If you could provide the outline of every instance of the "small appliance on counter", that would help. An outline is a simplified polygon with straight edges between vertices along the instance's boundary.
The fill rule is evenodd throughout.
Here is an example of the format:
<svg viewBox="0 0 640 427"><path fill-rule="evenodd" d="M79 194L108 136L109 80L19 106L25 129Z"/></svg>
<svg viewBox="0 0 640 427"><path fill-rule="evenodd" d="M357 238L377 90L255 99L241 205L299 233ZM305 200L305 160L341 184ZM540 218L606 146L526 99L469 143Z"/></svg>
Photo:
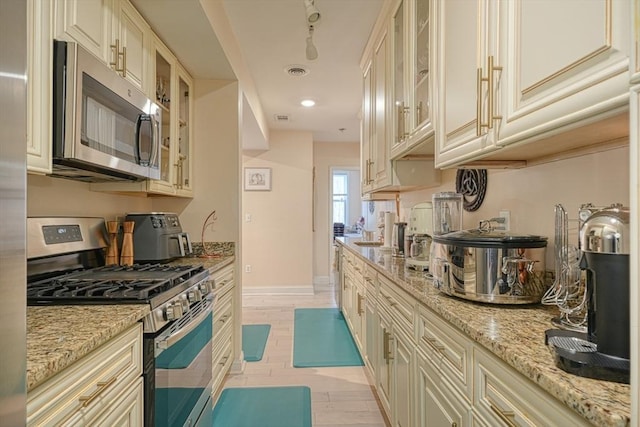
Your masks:
<svg viewBox="0 0 640 427"><path fill-rule="evenodd" d="M548 238L535 235L518 235L492 229L487 221L483 221L478 229L464 230L433 236L430 267L430 273L433 277L433 283L436 288L446 294L473 301L497 304L524 304L539 303L547 287L545 283L545 254Z"/></svg>
<svg viewBox="0 0 640 427"><path fill-rule="evenodd" d="M432 195L433 209L433 235L439 235L457 231L462 230L463 195L455 192L443 192Z"/></svg>
<svg viewBox="0 0 640 427"><path fill-rule="evenodd" d="M194 253L193 252L190 238L188 233L183 232L179 220L178 215L174 213L156 212L149 213L128 213L125 220L134 222L133 240L134 254L134 262L165 262Z"/></svg>
<svg viewBox="0 0 640 427"><path fill-rule="evenodd" d="M587 218L580 230L580 242L582 253L580 268L586 271L587 299L587 332L583 333L575 331L552 329L546 331L544 339L554 355L556 365L567 372L580 376L623 383L630 383L630 334L629 291L630 215L629 209L619 204L615 204L608 208L597 211Z"/></svg>
<svg viewBox="0 0 640 427"><path fill-rule="evenodd" d="M411 208L408 231L406 237L405 243L406 263L407 267L420 271L428 270L429 262L429 257L432 240L433 230L433 206L431 202L425 202L417 204Z"/></svg>
<svg viewBox="0 0 640 427"><path fill-rule="evenodd" d="M393 227L392 240L392 255L396 257L404 258L406 254L405 253L405 235L407 223L405 222L396 222Z"/></svg>

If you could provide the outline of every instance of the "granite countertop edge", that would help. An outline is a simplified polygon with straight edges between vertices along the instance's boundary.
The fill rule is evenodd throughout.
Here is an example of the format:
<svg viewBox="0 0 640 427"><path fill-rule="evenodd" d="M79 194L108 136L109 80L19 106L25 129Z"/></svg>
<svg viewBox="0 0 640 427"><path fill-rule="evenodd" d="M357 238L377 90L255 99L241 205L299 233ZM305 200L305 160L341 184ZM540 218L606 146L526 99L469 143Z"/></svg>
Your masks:
<svg viewBox="0 0 640 427"><path fill-rule="evenodd" d="M26 378L27 392L32 390L121 333L146 316L151 311L147 305L138 304L116 305L73 305L27 306L27 341ZM187 257L172 261L172 264L183 265L201 264L212 273L232 264L235 258L233 255L214 258Z"/></svg>
<svg viewBox="0 0 640 427"><path fill-rule="evenodd" d="M558 314L557 308L542 305L514 306L502 306L472 302L449 296L439 292L423 274L406 270L402 259L384 260L385 254L377 247L358 246L352 243L360 239L338 238L337 241L376 270L459 330L472 340L486 349L591 423L597 425L622 427L630 425L630 385L590 379L568 374L555 366L552 355L544 343L544 330L553 328L550 319ZM527 326L518 328L519 323Z"/></svg>

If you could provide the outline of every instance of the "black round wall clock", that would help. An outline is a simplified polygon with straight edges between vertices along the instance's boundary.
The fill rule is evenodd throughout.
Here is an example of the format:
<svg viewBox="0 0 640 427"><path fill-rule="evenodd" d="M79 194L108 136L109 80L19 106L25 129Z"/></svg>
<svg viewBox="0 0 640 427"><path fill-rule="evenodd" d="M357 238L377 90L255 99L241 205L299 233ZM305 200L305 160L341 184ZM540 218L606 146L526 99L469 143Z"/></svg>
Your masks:
<svg viewBox="0 0 640 427"><path fill-rule="evenodd" d="M481 205L485 197L487 186L487 173L486 169L460 169L457 171L456 182L456 192L462 194L464 199L463 206L466 211L472 212L477 210Z"/></svg>

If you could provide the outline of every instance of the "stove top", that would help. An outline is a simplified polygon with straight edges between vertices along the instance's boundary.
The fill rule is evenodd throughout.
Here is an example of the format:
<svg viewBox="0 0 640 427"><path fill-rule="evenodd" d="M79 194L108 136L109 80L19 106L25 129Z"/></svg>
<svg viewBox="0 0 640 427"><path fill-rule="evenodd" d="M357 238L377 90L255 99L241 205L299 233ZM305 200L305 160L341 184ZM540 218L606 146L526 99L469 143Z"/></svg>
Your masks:
<svg viewBox="0 0 640 427"><path fill-rule="evenodd" d="M209 271L201 265L137 264L129 266L105 265L106 227L103 218L45 217L27 218L28 237L27 278L27 305L131 304L147 304L151 311L143 320L145 332L155 333L203 304L211 304L215 297Z"/></svg>
<svg viewBox="0 0 640 427"><path fill-rule="evenodd" d="M31 283L27 286L27 301L32 304L85 302L102 304L109 303L148 303L158 296L185 282L204 271L203 266L173 266L165 264L135 264L131 266L107 266L73 272Z"/></svg>

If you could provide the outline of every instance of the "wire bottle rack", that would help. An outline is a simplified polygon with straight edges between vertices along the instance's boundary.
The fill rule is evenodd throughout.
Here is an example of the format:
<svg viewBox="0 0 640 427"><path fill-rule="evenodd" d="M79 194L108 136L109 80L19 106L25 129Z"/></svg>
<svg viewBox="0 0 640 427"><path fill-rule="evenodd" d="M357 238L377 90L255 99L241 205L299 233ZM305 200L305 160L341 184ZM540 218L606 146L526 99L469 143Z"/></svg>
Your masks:
<svg viewBox="0 0 640 427"><path fill-rule="evenodd" d="M587 301L586 278L580 267L581 252L579 242L579 232L585 220L593 213L604 208L595 206L589 203L581 205L578 214L578 218L570 218L564 207L560 204L555 205L555 242L555 269L554 282L543 296L541 302L546 305L557 305L560 312L559 316L552 319L552 323L558 328L586 333L588 312Z"/></svg>

